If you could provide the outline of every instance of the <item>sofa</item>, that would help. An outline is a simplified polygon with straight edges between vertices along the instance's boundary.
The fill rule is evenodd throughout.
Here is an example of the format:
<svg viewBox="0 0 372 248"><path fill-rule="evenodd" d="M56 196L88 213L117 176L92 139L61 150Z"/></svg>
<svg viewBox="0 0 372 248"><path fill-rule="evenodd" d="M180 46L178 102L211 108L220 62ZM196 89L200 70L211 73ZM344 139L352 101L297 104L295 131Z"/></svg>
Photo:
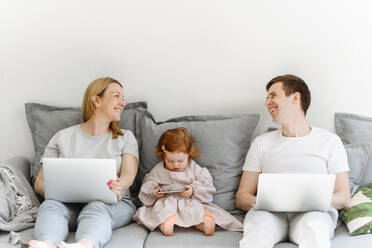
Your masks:
<svg viewBox="0 0 372 248"><path fill-rule="evenodd" d="M185 126L195 138L201 154L197 161L202 166L207 167L214 179L214 184L217 189L213 202L232 214L242 222L246 214L235 207L235 195L241 175L241 169L259 118L259 114L200 116L186 116L175 118L162 122L157 122L149 111L145 102L129 103L122 114L122 119L119 124L121 128L131 130L135 135L138 141L140 156L140 165L135 181L130 189L132 196L136 198L144 175L158 162L154 149L156 142L163 131L179 126ZM111 240L107 243L106 248L130 247L162 248L167 247L239 247L239 242L242 237L243 233L225 231L218 227L213 236L206 237L203 233L191 228L187 229L176 227L174 235L169 237L165 236L158 230L151 231L134 222L127 226L119 228L113 231ZM39 160L48 141L57 131L80 122L80 109L72 107L57 107L34 103L28 103L25 108L28 123L30 127L35 149L35 157L33 161L23 157L15 157L2 162L20 170L29 181L31 186L39 169ZM332 248L372 247L372 234L350 236L347 227L340 220L332 242ZM351 173L353 182L352 187L360 186L362 174L367 173L365 169L368 165L368 161L364 161L362 165L357 164L362 162L354 158L353 164L358 175ZM20 232L20 244L26 244L33 236L33 227ZM7 248L15 247L8 242L9 232L0 231L0 248ZM275 245L276 248L285 248L298 247L295 244L284 242ZM74 233L70 232L67 242L74 242ZM140 203L137 198L136 203L139 207ZM364 167L363 172L357 168Z"/></svg>

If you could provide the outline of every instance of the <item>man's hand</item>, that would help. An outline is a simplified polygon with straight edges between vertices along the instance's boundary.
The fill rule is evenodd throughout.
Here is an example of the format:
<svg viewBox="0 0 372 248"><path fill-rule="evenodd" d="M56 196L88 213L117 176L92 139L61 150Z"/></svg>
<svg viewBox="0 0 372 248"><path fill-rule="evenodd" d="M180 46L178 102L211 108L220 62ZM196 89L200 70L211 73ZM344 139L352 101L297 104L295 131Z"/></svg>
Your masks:
<svg viewBox="0 0 372 248"><path fill-rule="evenodd" d="M185 185L184 187L186 191L182 192L179 193L180 196L187 198L191 197L193 195L194 191L193 187L190 185Z"/></svg>

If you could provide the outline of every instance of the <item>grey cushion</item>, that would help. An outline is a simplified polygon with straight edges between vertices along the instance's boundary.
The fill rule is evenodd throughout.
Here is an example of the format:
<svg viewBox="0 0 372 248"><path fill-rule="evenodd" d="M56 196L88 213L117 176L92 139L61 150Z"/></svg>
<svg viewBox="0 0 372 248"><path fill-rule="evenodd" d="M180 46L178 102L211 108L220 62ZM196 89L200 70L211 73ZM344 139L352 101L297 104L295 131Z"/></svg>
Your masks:
<svg viewBox="0 0 372 248"><path fill-rule="evenodd" d="M191 248L199 247L208 248L215 248L219 247L224 248L239 248L239 241L243 238L243 233L239 232L232 232L223 230L218 227L212 236L205 236L202 232L198 231L193 228L185 228L175 227L174 235L169 237L163 235L158 229L157 229L150 233L147 238L145 244L144 248L163 248L167 247L172 248L176 247ZM283 243L275 244L274 248L295 248L299 246L289 243Z"/></svg>
<svg viewBox="0 0 372 248"><path fill-rule="evenodd" d="M353 114L343 113L335 113L335 126L336 132L340 137L344 144L371 144L370 152L372 148L372 118ZM364 174L364 177L361 182L361 186L362 185L372 184L372 156L369 156L368 164Z"/></svg>
<svg viewBox="0 0 372 248"><path fill-rule="evenodd" d="M335 231L335 235L332 241L331 242L331 248L358 248L371 247L372 241L372 234L368 234L355 236L350 236L348 232L347 228L345 224L342 224L340 228L339 228Z"/></svg>
<svg viewBox="0 0 372 248"><path fill-rule="evenodd" d="M360 144L346 144L345 147L347 153L349 166L350 170L349 176L350 188L351 195L353 195L361 184L365 174L366 168L367 168L370 149L370 145Z"/></svg>
<svg viewBox="0 0 372 248"><path fill-rule="evenodd" d="M239 247L239 242L242 238L242 232L231 232L223 230L218 228L212 236L205 236L202 232L198 231L193 228L185 228L175 227L173 236L168 237L164 235L157 229L151 232L148 236L145 242L145 248L163 248L168 247L173 248L175 247L192 248L198 247L213 248L219 247L224 248L235 247Z"/></svg>
<svg viewBox="0 0 372 248"><path fill-rule="evenodd" d="M34 180L39 172L40 166L39 162L46 146L51 138L60 130L78 124L82 122L81 111L79 107L60 107L34 103L26 103L25 108L27 120L30 128L34 145L35 154L34 161L31 168L31 178ZM147 109L147 102L135 102L127 104L121 115L121 119L119 125L121 128L131 130L136 136L136 116L138 112L137 109ZM140 113L144 114L147 112L142 112Z"/></svg>
<svg viewBox="0 0 372 248"><path fill-rule="evenodd" d="M3 248L14 248L14 246L13 246L9 243L8 242L8 238L9 232L6 232L0 231L0 247Z"/></svg>
<svg viewBox="0 0 372 248"><path fill-rule="evenodd" d="M110 241L106 244L105 248L120 248L124 247L137 248L147 247L145 248L164 247L188 247L192 248L199 247L222 247L226 248L233 247L239 248L239 242L242 237L242 233L238 232L234 232L224 231L220 229L216 231L214 235L209 237L204 236L201 232L191 229L193 228L185 229L176 227L174 236L166 237L158 231L151 232L147 237L148 232L145 227L135 224L129 224L131 225L114 230ZM8 237L9 233L0 231L0 248L15 248L8 243ZM22 232L22 241L27 243L33 236L33 229L29 229ZM295 248L298 246L288 243L281 243L274 246L274 248ZM70 233L66 242L74 242L74 233ZM367 247L368 242L365 242L363 247Z"/></svg>
<svg viewBox="0 0 372 248"><path fill-rule="evenodd" d="M184 229L176 227L174 235L170 237L166 237L157 230L150 233L145 243L145 248L172 247L223 247L239 247L239 242L242 237L242 233L217 230L214 235L210 237L206 237L200 232L190 228ZM350 236L345 225L343 223L335 232L334 238L331 241L331 248L347 248L366 247L370 247L372 240L372 234L361 235L357 236ZM295 248L299 246L291 243L282 242L274 246L274 248Z"/></svg>
<svg viewBox="0 0 372 248"><path fill-rule="evenodd" d="M135 223L133 223L127 226L123 227L122 227L113 231L112 236L110 240L105 246L105 248L121 248L119 247L141 248L145 245L144 244L149 232L147 228L143 226L139 225Z"/></svg>
<svg viewBox="0 0 372 248"><path fill-rule="evenodd" d="M144 247L149 248L162 247L188 247L192 248L199 247L239 247L239 242L242 237L242 233L217 230L214 235L210 237L206 237L201 233L191 228L187 229L176 228L174 236L168 237L162 236L158 231L152 232L147 236L148 232L145 227L133 223L125 227L114 230L111 239L105 248L112 248L131 247L140 248L144 243ZM343 224L335 231L335 235L331 243L331 248L350 248L369 247L372 242L372 234L361 235L357 236L350 236L345 225ZM8 243L8 237L9 233L0 231L0 248L15 248ZM30 229L23 231L23 242L28 242L32 237L33 229ZM297 245L286 243L275 244L274 248L296 248ZM72 242L74 235L70 233L68 240ZM208 246L208 241L214 246Z"/></svg>
<svg viewBox="0 0 372 248"><path fill-rule="evenodd" d="M200 156L195 160L199 165L208 169L214 180L214 185L217 191L214 196L214 203L230 212L236 210L235 205L235 195L240 179L242 173L241 169L251 142L251 138L257 124L259 118L259 114L248 114L246 115L228 117L230 116L195 116L181 117L158 124L149 118L145 117L140 121L141 159L141 163L138 175L140 184L145 174L149 172L160 160L155 153L155 147L161 134L165 131L169 129L181 126L187 128L196 141L196 144L200 151Z"/></svg>
<svg viewBox="0 0 372 248"><path fill-rule="evenodd" d="M149 232L144 226L139 225L133 222L132 224L113 230L111 238L109 242L105 246L105 248L119 248L123 247L138 248L142 248L144 245L147 236ZM8 242L9 233L0 231L0 248L13 248L16 246L11 246ZM33 238L33 233L34 229L33 228L20 232L21 236L21 243L26 244ZM75 233L71 232L68 236L66 242L70 243L75 242Z"/></svg>
<svg viewBox="0 0 372 248"><path fill-rule="evenodd" d="M188 247L192 248L197 247L239 247L239 242L242 238L242 232L234 232L226 231L221 228L217 227L213 236L207 237L201 232L191 227L189 228L183 228L176 226L174 231L174 235L170 237L165 236L157 229L151 232L146 240L144 247L148 248L163 247ZM243 222L245 214L238 213L233 216L242 222Z"/></svg>

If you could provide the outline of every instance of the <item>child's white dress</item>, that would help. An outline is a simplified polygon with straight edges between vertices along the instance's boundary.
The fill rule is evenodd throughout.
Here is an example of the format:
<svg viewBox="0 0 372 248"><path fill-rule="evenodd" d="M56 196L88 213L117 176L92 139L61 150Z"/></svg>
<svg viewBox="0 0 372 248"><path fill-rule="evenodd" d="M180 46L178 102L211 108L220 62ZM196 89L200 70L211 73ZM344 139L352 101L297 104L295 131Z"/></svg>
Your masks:
<svg viewBox="0 0 372 248"><path fill-rule="evenodd" d="M144 178L139 195L139 198L144 205L137 210L134 220L141 224L145 225L148 229L153 230L166 220L169 217L178 212L177 225L183 227L188 227L196 225L203 222L204 210L207 209L215 218L216 224L227 230L234 231L243 231L243 226L241 222L223 209L212 203L213 198L213 194L216 190L213 184L213 179L206 168L202 168L192 160L188 164L183 172L179 172L171 171L165 168L163 162L156 165ZM162 198L156 199L153 194L155 185L159 184L161 190L167 190L183 188L186 185L191 185L194 190L193 195L189 198L185 198L176 193L167 194Z"/></svg>

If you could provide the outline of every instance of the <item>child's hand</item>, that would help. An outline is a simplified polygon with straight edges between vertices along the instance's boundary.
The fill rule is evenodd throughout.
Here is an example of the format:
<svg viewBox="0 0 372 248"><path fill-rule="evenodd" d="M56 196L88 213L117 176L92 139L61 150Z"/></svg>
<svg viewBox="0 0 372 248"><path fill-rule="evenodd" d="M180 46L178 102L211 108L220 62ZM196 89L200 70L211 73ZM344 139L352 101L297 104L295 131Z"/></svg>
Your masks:
<svg viewBox="0 0 372 248"><path fill-rule="evenodd" d="M160 189L159 185L157 184L154 188L154 190L153 195L157 198L161 198L165 196L164 192L163 194L160 194L158 193Z"/></svg>
<svg viewBox="0 0 372 248"><path fill-rule="evenodd" d="M179 193L179 195L183 197L188 198L192 196L194 192L193 187L190 185L185 185L184 187L186 191L182 192Z"/></svg>

